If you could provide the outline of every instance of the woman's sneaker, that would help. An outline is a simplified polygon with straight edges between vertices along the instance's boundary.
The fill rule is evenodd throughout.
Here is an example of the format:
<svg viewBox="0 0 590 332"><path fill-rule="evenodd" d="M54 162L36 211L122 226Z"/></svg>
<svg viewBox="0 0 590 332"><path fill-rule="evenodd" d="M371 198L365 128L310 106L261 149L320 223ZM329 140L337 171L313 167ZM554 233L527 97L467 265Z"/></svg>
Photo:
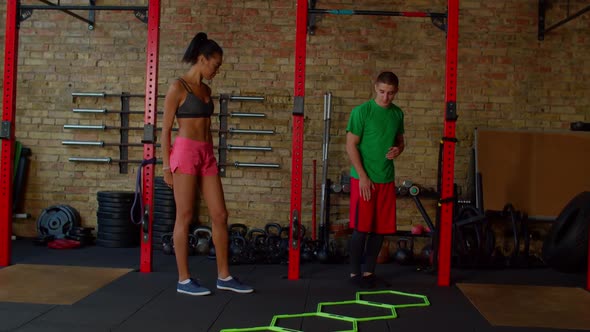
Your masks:
<svg viewBox="0 0 590 332"><path fill-rule="evenodd" d="M233 277L232 278L232 279L225 281L218 278L217 281L217 288L221 290L228 290L233 291L239 293L250 293L254 291L254 289L250 286L245 285L238 280L237 278Z"/></svg>
<svg viewBox="0 0 590 332"><path fill-rule="evenodd" d="M195 280L191 278L189 282L186 284L181 284L180 281L177 285L177 292L180 293L196 296L200 296L212 294L210 290L202 286Z"/></svg>

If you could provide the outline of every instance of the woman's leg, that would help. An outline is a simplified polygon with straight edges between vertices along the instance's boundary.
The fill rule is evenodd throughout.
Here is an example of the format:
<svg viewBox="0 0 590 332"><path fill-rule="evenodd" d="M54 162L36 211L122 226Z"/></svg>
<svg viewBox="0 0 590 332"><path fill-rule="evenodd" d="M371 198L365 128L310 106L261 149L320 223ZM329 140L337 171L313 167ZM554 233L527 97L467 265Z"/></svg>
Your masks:
<svg viewBox="0 0 590 332"><path fill-rule="evenodd" d="M197 186L197 177L193 175L183 174L177 172L173 174L173 188L176 207L176 217L173 238L174 247L179 277L179 282L190 278L190 274L188 266L188 238L189 228L193 218Z"/></svg>
<svg viewBox="0 0 590 332"><path fill-rule="evenodd" d="M200 187L202 195L207 205L212 227L212 236L215 249L218 273L218 277L222 279L226 278L230 275L228 265L228 229L227 225L228 215L225 203L222 185L219 175L205 176L201 178Z"/></svg>

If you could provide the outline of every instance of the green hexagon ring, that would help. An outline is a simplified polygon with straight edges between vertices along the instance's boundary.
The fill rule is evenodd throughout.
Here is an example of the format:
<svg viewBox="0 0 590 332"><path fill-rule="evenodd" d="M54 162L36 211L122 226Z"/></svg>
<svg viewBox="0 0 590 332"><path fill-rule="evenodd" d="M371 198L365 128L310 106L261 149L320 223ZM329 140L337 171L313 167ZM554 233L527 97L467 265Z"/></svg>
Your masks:
<svg viewBox="0 0 590 332"><path fill-rule="evenodd" d="M350 323L350 328L346 329L330 329L331 331L346 332L358 332L358 327L357 320L350 317L320 312L315 312L313 313L287 314L277 315L274 316L270 325L274 327L285 328L277 325L279 320L285 320L302 318L313 317L321 319L326 319Z"/></svg>
<svg viewBox="0 0 590 332"><path fill-rule="evenodd" d="M387 304L369 301L361 300L347 300L349 301L329 302L322 302L318 304L317 311L320 312L326 312L322 309L329 306L345 306L343 305L353 306L355 305L372 307L375 311L380 310L381 312L373 316L364 317L350 316L352 315L336 314L342 316L349 317L356 320L358 322L386 319L393 319L397 318L397 313L394 306ZM333 312L328 314L334 314Z"/></svg>

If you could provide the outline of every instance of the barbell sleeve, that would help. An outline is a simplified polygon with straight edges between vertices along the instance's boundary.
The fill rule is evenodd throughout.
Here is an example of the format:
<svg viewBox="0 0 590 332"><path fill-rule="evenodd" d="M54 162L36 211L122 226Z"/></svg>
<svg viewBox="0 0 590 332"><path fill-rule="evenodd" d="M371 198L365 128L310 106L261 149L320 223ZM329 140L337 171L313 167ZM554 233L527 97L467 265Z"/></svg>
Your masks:
<svg viewBox="0 0 590 332"><path fill-rule="evenodd" d="M272 151L272 147L254 146L237 146L228 144L227 146L227 150L240 150L259 151Z"/></svg>
<svg viewBox="0 0 590 332"><path fill-rule="evenodd" d="M271 168L279 168L280 166L279 164L269 163L252 163L235 161L234 163L233 161L233 166L238 167L252 167Z"/></svg>
<svg viewBox="0 0 590 332"><path fill-rule="evenodd" d="M232 134L274 134L274 130L261 130L243 129L239 129L231 128L227 131Z"/></svg>

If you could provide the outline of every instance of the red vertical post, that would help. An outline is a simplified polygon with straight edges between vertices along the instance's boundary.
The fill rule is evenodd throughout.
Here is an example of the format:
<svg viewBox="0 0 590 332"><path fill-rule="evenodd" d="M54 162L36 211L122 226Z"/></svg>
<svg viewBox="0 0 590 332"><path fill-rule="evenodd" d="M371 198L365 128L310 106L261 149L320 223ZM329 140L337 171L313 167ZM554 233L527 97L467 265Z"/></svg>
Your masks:
<svg viewBox="0 0 590 332"><path fill-rule="evenodd" d="M146 75L145 110L144 123L144 136L142 141L144 144L143 160L151 160L155 158L156 140L157 109L158 67L160 15L160 0L149 0L148 13L148 26L146 60L147 64ZM142 230L140 266L140 272L152 272L152 240L153 206L154 178L155 164L147 164L142 169L142 179L144 214Z"/></svg>
<svg viewBox="0 0 590 332"><path fill-rule="evenodd" d="M304 116L305 76L307 25L307 14L308 9L307 0L297 0L296 19L295 62L294 103L293 115L292 144L291 189L290 220L289 243L289 261L288 280L299 280L300 256L301 212L302 185Z"/></svg>
<svg viewBox="0 0 590 332"><path fill-rule="evenodd" d="M2 121L0 129L1 146L0 173L0 266L4 267L10 265L11 261L11 244L13 213L12 209L13 205L13 164L15 145L15 129L17 64L18 54L18 15L19 13L17 0L7 0L5 40L5 51L3 85L3 94Z"/></svg>
<svg viewBox="0 0 590 332"><path fill-rule="evenodd" d="M458 26L459 0L448 0L446 54L445 111L443 145L442 180L441 179L440 223L439 227L440 231L438 256L438 286L450 286L451 249L454 196L454 169L456 136L455 132L457 119L456 108L457 71L458 39Z"/></svg>

